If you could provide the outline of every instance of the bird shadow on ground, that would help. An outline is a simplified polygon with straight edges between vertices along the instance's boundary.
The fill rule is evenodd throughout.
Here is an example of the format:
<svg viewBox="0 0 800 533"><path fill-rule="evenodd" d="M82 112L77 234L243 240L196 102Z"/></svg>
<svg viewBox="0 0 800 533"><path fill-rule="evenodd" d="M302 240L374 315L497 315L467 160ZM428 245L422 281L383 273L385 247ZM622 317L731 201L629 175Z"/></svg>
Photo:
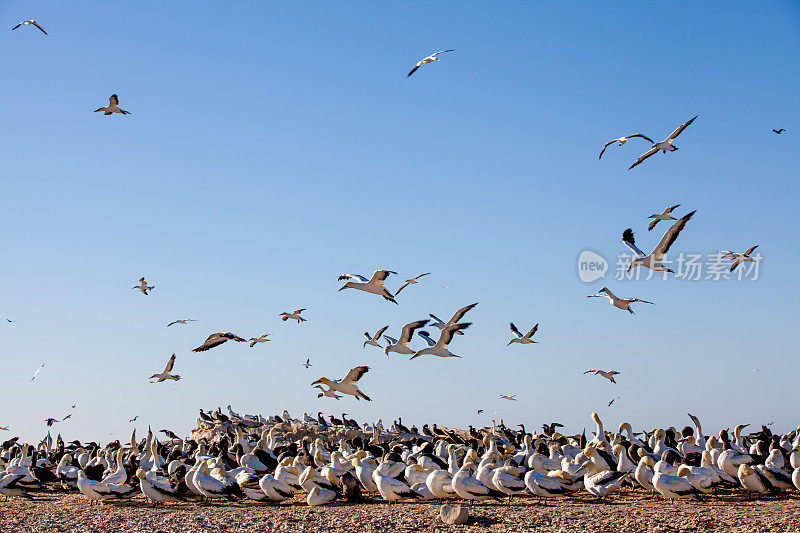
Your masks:
<svg viewBox="0 0 800 533"><path fill-rule="evenodd" d="M503 520L495 517L487 516L477 516L473 517L470 517L466 523L466 525L475 525L487 527L503 523Z"/></svg>

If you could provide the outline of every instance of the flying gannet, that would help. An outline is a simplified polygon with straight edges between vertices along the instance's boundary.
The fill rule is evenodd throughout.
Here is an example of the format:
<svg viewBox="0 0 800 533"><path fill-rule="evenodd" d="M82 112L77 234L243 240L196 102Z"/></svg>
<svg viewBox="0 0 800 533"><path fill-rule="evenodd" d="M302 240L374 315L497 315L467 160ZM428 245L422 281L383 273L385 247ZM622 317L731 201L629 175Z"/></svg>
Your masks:
<svg viewBox="0 0 800 533"><path fill-rule="evenodd" d="M537 343L537 341L532 340L532 336L537 332L539 325L538 323L532 328L524 335L517 329L513 322L509 324L511 332L515 335L515 338L511 339L507 345L508 347L513 343L528 344L533 343Z"/></svg>
<svg viewBox="0 0 800 533"><path fill-rule="evenodd" d="M753 262L756 260L750 257L750 255L759 245L754 245L746 250L744 253L735 252L726 250L719 250L718 252L723 255L720 257L734 259L734 261L730 268L731 272L738 266L743 262Z"/></svg>
<svg viewBox="0 0 800 533"><path fill-rule="evenodd" d="M651 156L658 152L660 149L664 154L668 151L675 151L679 149L671 144L677 136L695 120L698 117L696 116L691 119L677 128L663 141L656 143L654 143L650 150L641 155L629 168L629 170L635 167Z"/></svg>
<svg viewBox="0 0 800 533"><path fill-rule="evenodd" d="M376 332L374 336L371 336L368 331L364 333L365 337L369 340L364 341L362 348L364 348L368 345L374 346L379 348L383 348L379 343L379 342L383 334L389 326L387 325Z"/></svg>
<svg viewBox="0 0 800 533"><path fill-rule="evenodd" d="M640 137L652 143L655 141L646 136L640 133L637 133L611 140L606 143L600 153L599 160L608 146L616 142L618 142L620 146L624 145L630 138Z"/></svg>
<svg viewBox="0 0 800 533"><path fill-rule="evenodd" d="M16 26L11 29L12 31L24 25L27 26L32 25L36 27L40 30L46 35L48 35L47 33L41 25L34 20L25 20L27 21L22 21L16 25Z"/></svg>
<svg viewBox="0 0 800 533"><path fill-rule="evenodd" d="M511 401L517 401L515 395L507 395L499 394L500 398L503 399Z"/></svg>
<svg viewBox="0 0 800 533"><path fill-rule="evenodd" d="M448 346L456 332L461 331L469 327L472 323L460 323L444 328L441 332L438 340L434 342L430 337L427 332L423 331L419 332L419 336L423 338L428 345L428 347L418 351L410 358L413 359L419 356L428 354L440 357L461 357L450 352Z"/></svg>
<svg viewBox="0 0 800 533"><path fill-rule="evenodd" d="M583 374L593 373L596 375L600 375L607 379L612 383L616 383L614 376L622 373L615 371L607 371L595 369L591 369L584 372Z"/></svg>
<svg viewBox="0 0 800 533"><path fill-rule="evenodd" d="M208 336L206 340L203 344L191 351L198 352L206 351L222 344L230 340L234 340L238 342L246 342L245 339L238 336L230 332L221 332L217 333L214 333Z"/></svg>
<svg viewBox="0 0 800 533"><path fill-rule="evenodd" d="M344 274L338 277L339 281L347 279L348 281L338 290L340 291L348 288L352 288L381 296L388 301L397 304L392 293L387 290L382 284L390 274L396 274L396 272L387 270L376 270L370 279L357 274Z"/></svg>
<svg viewBox="0 0 800 533"><path fill-rule="evenodd" d="M648 231L651 231L656 225L660 221L678 220L671 216L671 212L681 204L677 204L667 208L660 214L652 214L647 217L653 219L648 226Z"/></svg>
<svg viewBox="0 0 800 533"><path fill-rule="evenodd" d="M310 368L312 365L310 362L310 358L307 358L307 360L305 363L301 363L306 369Z"/></svg>
<svg viewBox="0 0 800 533"><path fill-rule="evenodd" d="M596 297L606 297L614 307L627 311L631 314L635 314L633 310L630 308L630 304L634 302L638 302L650 304L654 303L636 298L628 299L617 298L608 288L604 287L596 294L587 296L587 298Z"/></svg>
<svg viewBox="0 0 800 533"><path fill-rule="evenodd" d="M477 301L476 303L468 305L460 309L452 316L450 320L445 323L440 319L432 314L428 314L434 321L433 326L441 330L447 327L454 325L460 321L466 313L478 305ZM457 330L457 334L463 335L463 332Z"/></svg>
<svg viewBox="0 0 800 533"><path fill-rule="evenodd" d="M662 263L663 258L677 238L680 233L686 224L696 212L695 210L677 220L664 234L659 242L648 256L635 245L633 230L629 228L624 231L622 237L623 242L636 256L628 266L626 271L630 271L634 267L641 266L660 271L675 272Z"/></svg>
<svg viewBox="0 0 800 533"><path fill-rule="evenodd" d="M171 374L176 359L176 355L173 353L168 362L165 368L161 373L152 375L149 379L151 383L157 383L162 382L166 380L173 380L177 381L181 379L180 375L174 374L176 375ZM156 381L152 381L155 377Z"/></svg>
<svg viewBox="0 0 800 533"><path fill-rule="evenodd" d="M119 107L119 100L117 94L112 94L109 100L109 105L106 107L100 107L93 112L98 112L103 111L105 115L110 115L114 113L119 113L125 115L131 113Z"/></svg>
<svg viewBox="0 0 800 533"><path fill-rule="evenodd" d="M167 327L170 327L171 325L178 324L185 325L190 321L197 321L193 319L179 319L181 320L176 320L171 322L167 324Z"/></svg>
<svg viewBox="0 0 800 533"><path fill-rule="evenodd" d="M45 367L46 363L43 363L34 373L31 379L31 381L34 381L38 375L42 370Z"/></svg>
<svg viewBox="0 0 800 533"><path fill-rule="evenodd" d="M143 294L148 295L148 291L153 289L155 287L153 286L148 286L146 282L144 276L139 279L140 284L132 287L134 289L139 289Z"/></svg>
<svg viewBox="0 0 800 533"><path fill-rule="evenodd" d="M283 321L287 321L288 319L292 319L296 320L298 324L308 320L299 315L307 309L304 308L292 311L291 313L287 312L284 312L279 315Z"/></svg>
<svg viewBox="0 0 800 533"><path fill-rule="evenodd" d="M435 61L439 61L439 57L436 57L438 54L455 51L455 50L452 49L448 50L444 50L435 52L428 56L417 62L413 69L407 74L407 78L411 76L422 64L431 63Z"/></svg>
<svg viewBox="0 0 800 533"><path fill-rule="evenodd" d="M409 279L406 280L403 285L401 285L399 289L395 292L395 296L399 294L405 287L411 284L418 284L417 280L422 277L429 275L431 273L423 273L413 278Z"/></svg>
<svg viewBox="0 0 800 533"><path fill-rule="evenodd" d="M408 346L415 331L425 326L429 322L428 318L424 320L416 321L403 326L399 339L395 339L387 335L382 335L389 343L383 350L387 358L390 351L404 355L412 355L416 352Z"/></svg>
<svg viewBox="0 0 800 533"><path fill-rule="evenodd" d="M251 338L249 339L250 343L249 345L251 348L255 346L256 343L262 343L271 341L271 339L269 339L265 338L271 334L266 333L268 334L262 334L260 337L256 338Z"/></svg>
<svg viewBox="0 0 800 533"><path fill-rule="evenodd" d="M369 366L359 366L351 369L344 378L335 381L325 377L320 378L312 383L313 386L320 383L328 386L331 390L345 394L354 396L358 399L363 398L368 401L372 400L360 390L357 385L358 380L369 370Z"/></svg>

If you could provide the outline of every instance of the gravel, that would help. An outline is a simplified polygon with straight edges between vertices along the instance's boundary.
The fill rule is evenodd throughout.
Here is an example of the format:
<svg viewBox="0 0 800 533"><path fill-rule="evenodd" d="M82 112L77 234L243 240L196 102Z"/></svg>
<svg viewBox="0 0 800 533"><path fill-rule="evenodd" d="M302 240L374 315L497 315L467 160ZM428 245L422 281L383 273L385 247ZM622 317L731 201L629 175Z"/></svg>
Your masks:
<svg viewBox="0 0 800 533"><path fill-rule="evenodd" d="M438 519L440 502L391 504L380 502L355 505L341 504L312 508L299 496L292 501L279 504L266 504L247 501L202 504L193 502L164 504L154 507L140 495L130 500L91 505L79 492L36 492L32 501L17 499L0 503L0 532L149 532L179 533L267 531L315 532L476 531L582 532L587 531L668 533L702 531L737 532L783 532L800 531L800 500L795 493L749 501L740 491L710 498L705 502L682 501L674 503L637 492L615 493L602 503L594 503L590 495L582 494L569 499L552 500L543 506L533 498L516 499L509 505L504 502L481 503L469 507L469 520L465 525L447 526Z"/></svg>

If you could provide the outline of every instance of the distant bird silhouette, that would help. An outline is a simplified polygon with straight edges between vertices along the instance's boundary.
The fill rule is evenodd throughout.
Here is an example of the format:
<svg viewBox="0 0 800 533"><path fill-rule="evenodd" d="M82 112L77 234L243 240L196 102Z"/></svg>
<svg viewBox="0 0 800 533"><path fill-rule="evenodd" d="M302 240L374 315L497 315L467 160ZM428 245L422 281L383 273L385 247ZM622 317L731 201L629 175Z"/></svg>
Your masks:
<svg viewBox="0 0 800 533"><path fill-rule="evenodd" d="M503 399L512 401L516 401L515 395L502 395L501 393L500 398Z"/></svg>
<svg viewBox="0 0 800 533"><path fill-rule="evenodd" d="M98 112L103 111L105 115L110 115L114 113L119 113L125 115L131 113L119 107L119 100L117 94L112 94L109 100L109 105L105 107L100 107L93 112Z"/></svg>
<svg viewBox="0 0 800 533"><path fill-rule="evenodd" d="M47 418L46 420L45 418L45 422L48 427L50 427L55 423L60 421L54 418Z"/></svg>
<svg viewBox="0 0 800 533"><path fill-rule="evenodd" d="M153 289L155 287L153 286L148 286L145 280L145 277L141 277L139 280L140 284L132 287L133 289L137 289L141 291L143 294L148 295L148 291Z"/></svg>
<svg viewBox="0 0 800 533"><path fill-rule="evenodd" d="M304 363L300 363L307 369L309 368L313 365L310 363L310 359L306 359L308 360Z"/></svg>
<svg viewBox="0 0 800 533"><path fill-rule="evenodd" d="M414 74L421 65L437 61L441 61L436 57L439 54L449 52L456 51L449 48L449 50L444 50L435 52L428 56L417 62L413 69L407 74L407 78Z"/></svg>
<svg viewBox="0 0 800 533"><path fill-rule="evenodd" d="M129 423L135 422L139 417L139 415L136 415L136 416L129 420Z"/></svg>
<svg viewBox="0 0 800 533"><path fill-rule="evenodd" d="M16 25L16 26L11 29L12 31L18 28L23 25L32 25L36 27L40 30L46 35L48 35L44 28L34 20L25 20L27 21L22 21Z"/></svg>
<svg viewBox="0 0 800 533"><path fill-rule="evenodd" d="M193 319L182 319L180 320L176 320L167 324L167 327L171 327L169 326L176 324L180 324L184 325L188 323L186 322L193 321L197 321Z"/></svg>
<svg viewBox="0 0 800 533"><path fill-rule="evenodd" d="M621 399L621 397L611 399L608 403L609 408L616 400Z"/></svg>
<svg viewBox="0 0 800 533"><path fill-rule="evenodd" d="M36 370L31 379L31 381L34 381L38 375L42 370L45 366L46 363L44 363Z"/></svg>
<svg viewBox="0 0 800 533"><path fill-rule="evenodd" d="M283 321L287 321L288 319L292 319L296 320L298 324L308 320L300 316L301 312L307 310L304 308L302 309L294 310L292 313L284 312L279 315Z"/></svg>
<svg viewBox="0 0 800 533"><path fill-rule="evenodd" d="M787 131L783 128L779 128L781 129L773 129L772 131L777 134L781 134L782 132Z"/></svg>
<svg viewBox="0 0 800 533"><path fill-rule="evenodd" d="M73 415L69 414L66 416L61 420L62 422L72 417L72 416Z"/></svg>

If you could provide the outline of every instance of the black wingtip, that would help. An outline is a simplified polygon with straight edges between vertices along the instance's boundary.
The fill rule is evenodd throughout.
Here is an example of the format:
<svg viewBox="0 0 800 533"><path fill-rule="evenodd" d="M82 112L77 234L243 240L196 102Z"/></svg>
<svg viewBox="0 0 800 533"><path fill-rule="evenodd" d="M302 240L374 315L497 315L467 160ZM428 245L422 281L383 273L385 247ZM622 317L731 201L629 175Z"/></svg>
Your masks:
<svg viewBox="0 0 800 533"><path fill-rule="evenodd" d="M629 228L625 230L624 231L622 235L622 240L628 242L635 245L633 229Z"/></svg>

